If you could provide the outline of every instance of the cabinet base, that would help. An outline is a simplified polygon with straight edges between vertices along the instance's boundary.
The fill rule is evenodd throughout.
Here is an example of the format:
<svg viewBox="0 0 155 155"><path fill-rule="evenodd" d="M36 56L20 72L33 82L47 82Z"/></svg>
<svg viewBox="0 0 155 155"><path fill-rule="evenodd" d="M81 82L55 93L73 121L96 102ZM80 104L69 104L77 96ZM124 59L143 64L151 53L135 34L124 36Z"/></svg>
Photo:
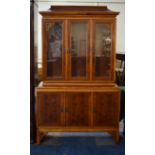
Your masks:
<svg viewBox="0 0 155 155"><path fill-rule="evenodd" d="M61 128L50 128L46 127L48 128L43 128L37 129L36 143L39 144L41 143L41 141L45 135L47 135L48 132L107 132L111 134L112 135L115 142L115 143L119 143L120 138L119 137L119 131L118 129L110 128L104 129L106 128L87 128L89 129L83 128L80 129L76 128L77 129L71 128L67 128L69 129L65 128L66 129Z"/></svg>
<svg viewBox="0 0 155 155"><path fill-rule="evenodd" d="M42 86L37 88L37 103L36 107L37 111L36 113L37 123L37 136L36 140L38 145L42 138L46 133L51 132L107 132L111 133L116 143L120 142L119 141L119 126L120 104L120 91L117 86L113 87L105 87L91 86L87 87L82 85L76 86L59 86L58 85L51 87L46 87Z"/></svg>

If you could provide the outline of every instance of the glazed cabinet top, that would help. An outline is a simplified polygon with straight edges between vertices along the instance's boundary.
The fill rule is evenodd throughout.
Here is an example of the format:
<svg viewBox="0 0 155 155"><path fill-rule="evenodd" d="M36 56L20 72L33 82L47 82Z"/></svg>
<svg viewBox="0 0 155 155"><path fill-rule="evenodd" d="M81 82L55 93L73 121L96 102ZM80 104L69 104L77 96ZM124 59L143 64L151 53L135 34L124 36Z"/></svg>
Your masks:
<svg viewBox="0 0 155 155"><path fill-rule="evenodd" d="M43 17L42 20L42 28L43 60L43 80L50 82L59 81L64 82L71 81L92 82L99 81L104 83L109 82L115 82L115 64L116 28L116 16L120 13L111 11L106 7L101 7L71 6L52 6L49 11L44 11L40 12Z"/></svg>

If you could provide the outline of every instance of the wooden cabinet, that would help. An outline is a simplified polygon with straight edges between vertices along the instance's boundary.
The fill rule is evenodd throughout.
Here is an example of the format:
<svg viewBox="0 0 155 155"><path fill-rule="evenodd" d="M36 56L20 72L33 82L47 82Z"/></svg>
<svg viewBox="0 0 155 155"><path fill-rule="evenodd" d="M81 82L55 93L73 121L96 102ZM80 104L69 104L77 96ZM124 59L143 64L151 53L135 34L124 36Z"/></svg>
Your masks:
<svg viewBox="0 0 155 155"><path fill-rule="evenodd" d="M95 132L100 131L106 131L112 133L117 143L119 139L119 90L116 84L114 83L115 79L115 64L116 18L118 12L109 11L107 7L67 6L52 6L50 10L40 12L42 16L42 41L43 51L42 55L43 75L43 81L41 85L37 87L37 109L36 113L37 121L37 143L40 143L41 136L45 133L55 131L65 132L66 131L91 131Z"/></svg>

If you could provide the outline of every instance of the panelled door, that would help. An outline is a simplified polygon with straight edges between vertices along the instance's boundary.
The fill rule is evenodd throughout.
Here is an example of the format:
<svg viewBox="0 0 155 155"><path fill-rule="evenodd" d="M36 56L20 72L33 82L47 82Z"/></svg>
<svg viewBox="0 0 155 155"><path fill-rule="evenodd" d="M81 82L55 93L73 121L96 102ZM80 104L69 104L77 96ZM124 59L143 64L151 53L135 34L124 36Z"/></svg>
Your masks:
<svg viewBox="0 0 155 155"><path fill-rule="evenodd" d="M82 92L69 92L65 94L66 98L66 105L65 109L66 115L66 126L71 127L86 127L90 126L90 108L90 93Z"/></svg>
<svg viewBox="0 0 155 155"><path fill-rule="evenodd" d="M115 34L114 25L114 21L93 20L93 50L92 48L93 56L93 73L92 71L93 76L93 80L103 80L110 81L114 80L114 73L113 75L114 69L114 64L112 59L113 57L115 45L114 44L114 32Z"/></svg>
<svg viewBox="0 0 155 155"><path fill-rule="evenodd" d="M38 121L38 125L45 126L64 126L65 124L65 116L64 93L59 93L54 92L50 93L45 92L47 93L42 93L38 95L37 110L38 117L37 115Z"/></svg>
<svg viewBox="0 0 155 155"><path fill-rule="evenodd" d="M119 98L119 94L115 92L94 92L93 95L93 126L97 127L106 126L108 127L111 126L117 125L119 116L118 117L119 111L119 103L118 105Z"/></svg>
<svg viewBox="0 0 155 155"><path fill-rule="evenodd" d="M43 47L44 51L43 58L43 65L44 79L55 80L61 80L65 79L65 38L64 40L65 34L65 20L59 19L58 20L52 19L45 19L43 22Z"/></svg>
<svg viewBox="0 0 155 155"><path fill-rule="evenodd" d="M71 80L88 80L89 74L89 32L90 34L89 27L89 21L87 20L68 20L68 34L69 38L68 45L68 70L69 68L68 77L69 75L68 79Z"/></svg>

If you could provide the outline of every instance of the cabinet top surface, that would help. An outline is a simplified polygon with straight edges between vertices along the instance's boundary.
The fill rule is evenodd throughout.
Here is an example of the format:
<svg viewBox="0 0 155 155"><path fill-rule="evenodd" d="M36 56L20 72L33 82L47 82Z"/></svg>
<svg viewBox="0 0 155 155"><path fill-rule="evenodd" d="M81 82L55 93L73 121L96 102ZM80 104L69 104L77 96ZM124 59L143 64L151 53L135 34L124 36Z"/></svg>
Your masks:
<svg viewBox="0 0 155 155"><path fill-rule="evenodd" d="M41 11L40 14L42 15L57 14L61 14L65 15L66 13L66 15L70 14L79 15L101 15L99 14L104 15L113 15L115 16L119 14L119 12L112 11L107 8L107 6L51 6L49 10L45 11Z"/></svg>

